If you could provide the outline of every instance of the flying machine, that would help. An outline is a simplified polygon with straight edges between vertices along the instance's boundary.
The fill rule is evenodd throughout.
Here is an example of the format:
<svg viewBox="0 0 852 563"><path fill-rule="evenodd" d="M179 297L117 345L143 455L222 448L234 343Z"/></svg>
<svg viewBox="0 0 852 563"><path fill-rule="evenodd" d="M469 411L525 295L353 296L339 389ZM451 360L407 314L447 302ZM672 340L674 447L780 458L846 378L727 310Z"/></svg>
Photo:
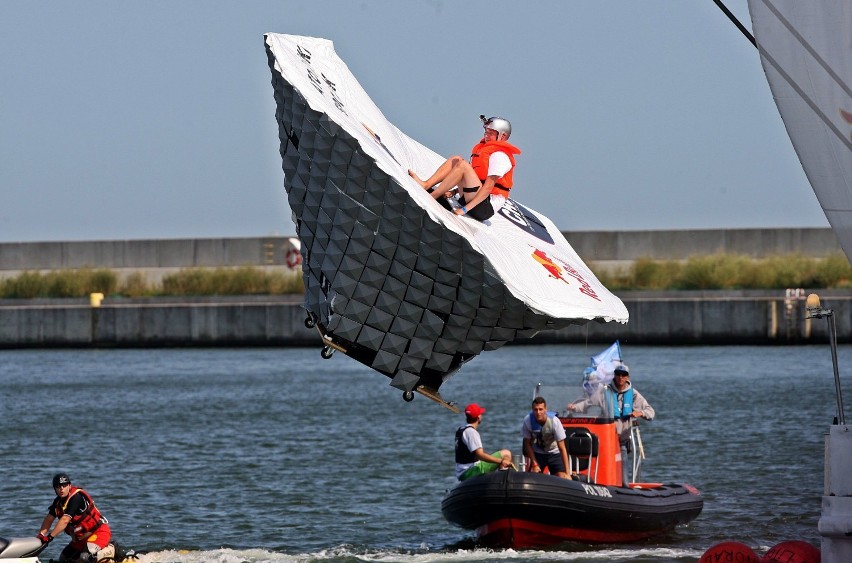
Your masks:
<svg viewBox="0 0 852 563"><path fill-rule="evenodd" d="M272 78L286 191L300 243L305 291L306 326L318 328L326 359L338 351L387 376L409 402L417 391L451 409L458 410L440 396L439 387L465 363L482 352L495 349L518 338L529 338L543 330L590 322L628 321L626 306L599 282L551 220L511 199L490 219L482 223L447 211L408 174L408 169L429 176L445 159L400 131L379 110L326 39L269 33L264 38Z"/></svg>

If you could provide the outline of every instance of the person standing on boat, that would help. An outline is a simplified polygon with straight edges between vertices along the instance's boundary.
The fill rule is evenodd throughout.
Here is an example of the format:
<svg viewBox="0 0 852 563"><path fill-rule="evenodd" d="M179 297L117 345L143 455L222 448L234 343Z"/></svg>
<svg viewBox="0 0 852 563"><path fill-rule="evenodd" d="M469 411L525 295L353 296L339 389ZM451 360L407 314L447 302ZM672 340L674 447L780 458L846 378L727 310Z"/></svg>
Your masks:
<svg viewBox="0 0 852 563"><path fill-rule="evenodd" d="M555 414L547 411L546 401L543 397L539 396L532 401L532 412L525 417L522 425L523 447L524 453L531 462L530 471L538 473L547 468L550 474L564 478L570 477L567 471L569 465L567 450L565 446L566 433L562 424Z"/></svg>
<svg viewBox="0 0 852 563"><path fill-rule="evenodd" d="M574 412L583 412L590 406L599 406L606 412L612 412L615 420L615 426L619 439L621 451L623 486L629 484L628 467L628 454L630 450L630 430L633 424L633 419L642 418L652 421L656 412L640 393L631 386L628 366L624 363L615 365L613 381L599 393L589 398L568 405L568 410Z"/></svg>
<svg viewBox="0 0 852 563"><path fill-rule="evenodd" d="M111 532L107 519L103 517L88 493L80 488L72 486L69 476L64 473L58 473L53 477L52 484L57 496L50 506L41 526L38 536L42 543L48 543L64 532L72 537L72 541L61 552L59 562L95 561L106 559L112 560L115 555L115 547L111 542ZM58 521L51 531L51 525L57 518Z"/></svg>
<svg viewBox="0 0 852 563"><path fill-rule="evenodd" d="M508 469L512 463L512 453L508 450L504 449L489 455L484 451L478 429L486 410L473 402L465 407L466 424L458 428L455 435L455 447L456 477L460 482L471 477L484 474L492 471Z"/></svg>
<svg viewBox="0 0 852 563"><path fill-rule="evenodd" d="M506 202L513 184L513 172L515 165L515 155L520 154L521 150L507 142L511 134L511 125L508 120L498 117L487 118L481 114L485 135L473 148L470 163L460 156L449 157L425 182L411 169L408 174L445 207L452 210L443 200L446 195L458 187L462 190L459 200L461 207L452 211L458 215L467 215L479 221L485 221L495 214Z"/></svg>

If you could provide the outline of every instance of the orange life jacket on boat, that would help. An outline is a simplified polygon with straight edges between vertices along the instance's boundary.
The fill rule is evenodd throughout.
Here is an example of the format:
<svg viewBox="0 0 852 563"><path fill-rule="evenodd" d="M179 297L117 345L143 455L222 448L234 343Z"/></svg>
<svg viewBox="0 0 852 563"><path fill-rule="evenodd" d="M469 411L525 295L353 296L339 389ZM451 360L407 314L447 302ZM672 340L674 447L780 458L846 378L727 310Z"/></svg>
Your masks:
<svg viewBox="0 0 852 563"><path fill-rule="evenodd" d="M490 156L495 152L504 152L509 158L512 168L503 176L497 180L490 194L501 195L508 198L509 192L513 184L513 172L515 165L515 160L514 155L521 153L521 150L506 141L482 141L473 147L470 162L480 181L485 181L488 175L488 168Z"/></svg>
<svg viewBox="0 0 852 563"><path fill-rule="evenodd" d="M64 499L58 499L55 501L54 508L57 518L61 518L64 514L69 502L74 495L79 494L83 497L85 505L83 513L74 515L70 515L71 521L65 529L65 532L76 540L86 539L103 524L108 521L103 517L95 505L90 495L82 489L72 486L68 496Z"/></svg>

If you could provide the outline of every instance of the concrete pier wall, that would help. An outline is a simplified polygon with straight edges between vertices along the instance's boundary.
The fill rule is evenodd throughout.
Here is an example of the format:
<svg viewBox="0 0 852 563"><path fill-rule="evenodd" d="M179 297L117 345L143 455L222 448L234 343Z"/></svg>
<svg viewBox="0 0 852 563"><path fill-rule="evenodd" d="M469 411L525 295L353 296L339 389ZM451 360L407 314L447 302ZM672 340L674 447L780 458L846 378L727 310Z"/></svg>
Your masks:
<svg viewBox="0 0 852 563"><path fill-rule="evenodd" d="M106 299L99 308L90 306L88 300L70 299L64 300L0 301L0 348L83 347L234 346L282 346L321 345L317 331L305 328L301 298L281 297L214 298ZM785 292L749 292L725 292L627 293L620 295L631 315L628 325L590 323L554 331L544 331L530 341L518 342L555 343L611 342L616 339L632 344L697 345L706 344L799 344L828 342L826 320L805 320L804 297L787 298ZM846 292L821 292L824 307L834 309L839 342L852 342L852 297Z"/></svg>
<svg viewBox="0 0 852 563"><path fill-rule="evenodd" d="M100 308L91 307L88 300L0 300L0 348L73 346L161 346L298 345L319 343L316 331L304 328L301 296L186 299L106 299ZM787 298L784 290L739 292L626 292L620 294L631 316L628 325L590 323L539 334L534 342L605 342L617 339L639 344L767 344L802 343L827 340L826 321L804 321L804 301ZM244 266L288 268L299 240L277 236L248 238L0 243L0 278L12 276L24 270L50 270L86 267L143 272L153 280L162 273L188 267L229 267ZM729 230L565 232L566 238L586 262L624 264L642 257L658 259L683 259L693 255L721 252L760 257L794 252L819 257L841 250L831 229L737 229ZM827 305L835 309L839 342L852 342L852 307L849 292L821 292Z"/></svg>
<svg viewBox="0 0 852 563"><path fill-rule="evenodd" d="M119 269L211 267L228 267L250 265L286 265L287 253L298 239L277 236L273 237L205 239L123 240L0 243L0 270L45 270L68 269L85 267Z"/></svg>
<svg viewBox="0 0 852 563"><path fill-rule="evenodd" d="M592 323L539 334L536 338L538 342L608 342L617 339L634 344L684 345L723 344L796 344L823 343L828 341L827 320L806 320L805 301L808 291L788 297L785 290L774 292L750 290L746 291L663 292L626 292L619 295L628 309L630 321L625 325ZM852 342L852 296L843 291L821 290L822 307L834 310L838 342Z"/></svg>
<svg viewBox="0 0 852 563"><path fill-rule="evenodd" d="M63 242L22 242L0 243L0 273L13 271L66 269L83 267L138 270L166 268L259 266L286 266L288 255L298 240L292 237L272 236L249 238L79 241ZM630 261L645 257L657 259L684 259L696 254L731 253L759 258L775 254L798 253L819 257L841 250L831 229L750 229L651 231L567 231L563 233L580 257L587 261Z"/></svg>
<svg viewBox="0 0 852 563"><path fill-rule="evenodd" d="M245 266L278 271L299 272L298 239L294 237L260 237L256 238L144 240L81 241L67 242L0 243L0 280L17 276L24 271L46 272L56 270L87 268L112 270L121 278L134 274L142 274L148 284L160 284L164 277L186 268L228 268Z"/></svg>
<svg viewBox="0 0 852 563"><path fill-rule="evenodd" d="M300 305L301 299L265 296L258 298L175 299L171 298L104 300L100 307L91 307L88 299L67 299L20 301L0 300L0 348L79 347L230 346L302 345L318 341L318 333L303 326L305 314Z"/></svg>
<svg viewBox="0 0 852 563"><path fill-rule="evenodd" d="M731 229L632 231L574 231L562 233L584 261L630 261L645 257L662 260L673 260L684 259L694 255L722 253L744 255L756 259L778 254L799 253L814 257L822 257L842 250L831 228L799 228L795 229Z"/></svg>

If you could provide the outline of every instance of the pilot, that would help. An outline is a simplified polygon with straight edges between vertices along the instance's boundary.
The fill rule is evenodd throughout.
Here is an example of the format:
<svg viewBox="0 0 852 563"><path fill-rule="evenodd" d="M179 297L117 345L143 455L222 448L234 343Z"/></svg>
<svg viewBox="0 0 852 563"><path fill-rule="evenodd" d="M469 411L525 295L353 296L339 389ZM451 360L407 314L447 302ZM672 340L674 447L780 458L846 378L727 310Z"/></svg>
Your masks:
<svg viewBox="0 0 852 563"><path fill-rule="evenodd" d="M513 184L513 173L515 166L515 155L522 153L518 148L508 142L512 129L509 121L500 117L486 117L481 115L485 136L473 147L470 162L459 156L449 157L427 180L423 180L411 169L408 174L446 208L449 204L443 203L443 197L458 187L463 190L459 197L460 208L453 210L456 215L467 215L479 221L485 221L494 215L506 202Z"/></svg>

